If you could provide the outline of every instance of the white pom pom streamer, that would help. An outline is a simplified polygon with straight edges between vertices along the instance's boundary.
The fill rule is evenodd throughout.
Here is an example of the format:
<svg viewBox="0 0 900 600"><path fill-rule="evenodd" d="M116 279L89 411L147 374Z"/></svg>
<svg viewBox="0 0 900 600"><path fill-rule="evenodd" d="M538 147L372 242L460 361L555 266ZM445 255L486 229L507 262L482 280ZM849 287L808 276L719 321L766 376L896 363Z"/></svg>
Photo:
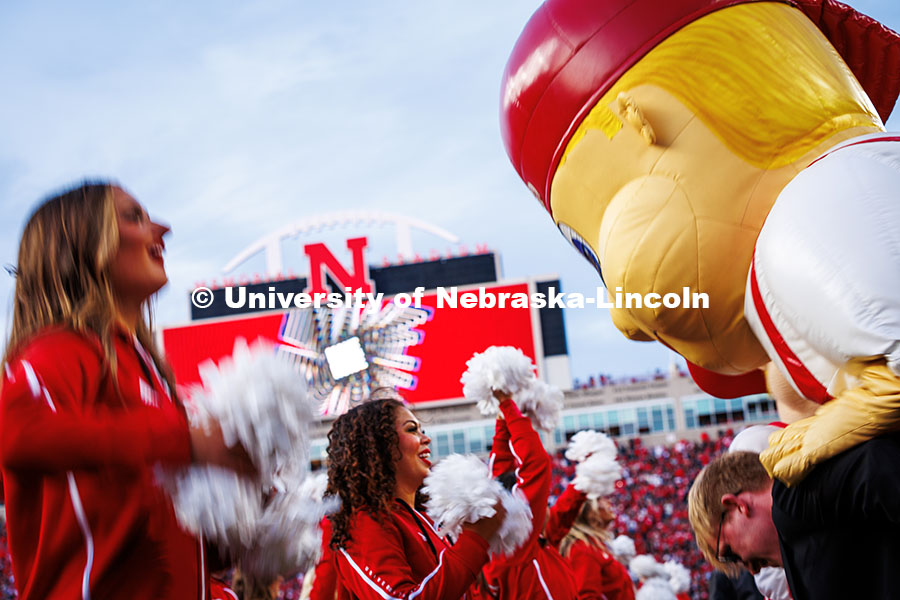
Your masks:
<svg viewBox="0 0 900 600"><path fill-rule="evenodd" d="M660 564L651 555L641 555L633 558L628 567L644 582L636 595L636 600L678 600L669 581L669 573L664 565Z"/></svg>
<svg viewBox="0 0 900 600"><path fill-rule="evenodd" d="M323 472L319 472L309 477L305 478L301 485L299 492L302 495L314 499L319 499L320 503L326 501L325 495L328 483L327 473Z"/></svg>
<svg viewBox="0 0 900 600"><path fill-rule="evenodd" d="M637 592L635 596L635 600L678 600L668 581L660 578L651 578L646 581Z"/></svg>
<svg viewBox="0 0 900 600"><path fill-rule="evenodd" d="M423 491L429 498L427 505L427 512L436 523L441 536L459 537L463 523L476 521L494 514L494 508L502 486L491 478L488 468L477 456L453 454L445 458L433 467L426 479Z"/></svg>
<svg viewBox="0 0 900 600"><path fill-rule="evenodd" d="M691 582L691 578L689 570L680 563L673 560L670 560L662 564L669 576L669 582L675 595L687 592L690 588Z"/></svg>
<svg viewBox="0 0 900 600"><path fill-rule="evenodd" d="M572 482L575 488L593 498L612 494L615 490L615 483L622 477L622 469L618 462L603 454L594 454L577 464L575 468L576 475Z"/></svg>
<svg viewBox="0 0 900 600"><path fill-rule="evenodd" d="M260 486L255 482L237 475L231 470L213 466L205 467L197 466L174 472L157 472L157 477L172 497L177 519L182 526L196 534L202 534L208 538L229 547L238 547L251 543L254 533L254 524L262 514Z"/></svg>
<svg viewBox="0 0 900 600"><path fill-rule="evenodd" d="M617 453L615 443L604 433L591 430L580 431L573 435L569 442L565 455L570 461L580 462L584 461L587 457L594 455L601 455L609 457L612 461L616 459Z"/></svg>
<svg viewBox="0 0 900 600"><path fill-rule="evenodd" d="M608 547L618 561L624 564L628 564L631 559L635 557L636 551L634 541L630 537L623 535L619 535L609 543Z"/></svg>
<svg viewBox="0 0 900 600"><path fill-rule="evenodd" d="M547 384L537 378L533 378L528 385L514 396L514 400L522 412L528 414L535 428L548 432L555 430L559 422L563 403L563 393L559 388Z"/></svg>
<svg viewBox="0 0 900 600"><path fill-rule="evenodd" d="M511 492L502 489L501 500L506 513L503 523L497 533L491 541L489 549L492 555L501 555L510 556L527 541L532 531L533 525L533 515L527 499L523 493L517 489Z"/></svg>
<svg viewBox="0 0 900 600"><path fill-rule="evenodd" d="M315 406L308 396L304 380L286 361L278 359L271 347L261 343L250 349L242 338L236 343L233 357L224 359L217 368L210 360L199 367L204 389L190 398L198 423L206 424L210 416L219 423L226 443L229 447L238 442L246 449L258 471L263 486L277 486L276 474L289 462L306 465L309 457L308 428L314 418Z"/></svg>
<svg viewBox="0 0 900 600"><path fill-rule="evenodd" d="M307 477L309 454L309 424L314 418L314 405L307 396L305 382L287 363L277 359L271 346L259 345L251 349L240 339L231 358L223 360L218 368L210 362L200 367L204 387L192 396L188 411L193 426L207 426L212 419L220 425L226 445L242 444L259 472L253 480L216 467L195 465L184 469L158 469L158 478L171 497L179 521L188 531L204 535L211 541L247 562L242 568L250 576L264 577L293 573L311 566L317 558L321 544L320 519L335 506L331 503L323 503L318 489L303 485ZM269 502L264 505L264 494L270 494Z"/></svg>
<svg viewBox="0 0 900 600"><path fill-rule="evenodd" d="M662 564L658 563L655 558L649 555L639 555L630 560L629 566L630 570L642 580L647 580L653 578L662 578L668 581L668 573L665 569Z"/></svg>
<svg viewBox="0 0 900 600"><path fill-rule="evenodd" d="M334 497L323 498L327 476L322 474L312 478L308 478L295 488L274 496L255 525L253 542L241 551L239 559L242 570L260 580L266 581L274 579L278 575L292 575L305 570L317 563L320 557L322 541L320 523L324 516L339 508L339 499Z"/></svg>
<svg viewBox="0 0 900 600"><path fill-rule="evenodd" d="M590 430L585 430L577 433L571 438L565 455L569 459L577 462L573 484L576 489L585 493L590 497L598 497L611 494L615 491L615 482L621 478L622 470L616 459L617 453L615 444L606 434Z"/></svg>
<svg viewBox="0 0 900 600"><path fill-rule="evenodd" d="M475 403L482 415L491 416L499 413L499 403L493 395L493 390L502 390L513 395L521 391L535 378L532 361L517 348L506 346L492 346L481 353L476 353L467 363L467 370L462 374L463 392L466 399Z"/></svg>
<svg viewBox="0 0 900 600"><path fill-rule="evenodd" d="M490 542L491 555L512 553L528 539L532 526L532 514L527 501L521 493L511 494L504 489L500 483L491 478L488 467L477 456L453 454L438 463L426 478L423 492L428 495L427 512L437 524L440 535L458 537L464 523L471 523L495 514L494 506L500 499L507 512L503 524Z"/></svg>

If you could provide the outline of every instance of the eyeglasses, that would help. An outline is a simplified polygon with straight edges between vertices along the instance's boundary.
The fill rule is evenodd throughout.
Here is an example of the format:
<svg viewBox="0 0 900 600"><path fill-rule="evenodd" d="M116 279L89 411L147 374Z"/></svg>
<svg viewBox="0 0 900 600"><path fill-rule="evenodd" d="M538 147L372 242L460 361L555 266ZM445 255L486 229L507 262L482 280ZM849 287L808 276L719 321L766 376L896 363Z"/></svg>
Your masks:
<svg viewBox="0 0 900 600"><path fill-rule="evenodd" d="M716 558L719 562L729 564L742 563L742 558L733 552L730 547L726 547L726 551L724 554L720 552L720 543L722 528L727 513L727 509L722 511L718 528L716 544ZM737 496L741 494L743 490L739 490L733 495Z"/></svg>

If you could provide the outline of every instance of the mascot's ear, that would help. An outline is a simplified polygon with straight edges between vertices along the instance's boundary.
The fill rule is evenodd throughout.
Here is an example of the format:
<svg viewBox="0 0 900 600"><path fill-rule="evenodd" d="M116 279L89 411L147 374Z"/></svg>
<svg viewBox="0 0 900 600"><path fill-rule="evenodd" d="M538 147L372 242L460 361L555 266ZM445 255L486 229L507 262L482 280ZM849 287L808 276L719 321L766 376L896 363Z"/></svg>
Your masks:
<svg viewBox="0 0 900 600"><path fill-rule="evenodd" d="M650 146L656 143L656 135L651 125L644 116L636 100L630 95L625 92L620 92L617 97L616 102L616 107L619 115L624 122L635 129Z"/></svg>

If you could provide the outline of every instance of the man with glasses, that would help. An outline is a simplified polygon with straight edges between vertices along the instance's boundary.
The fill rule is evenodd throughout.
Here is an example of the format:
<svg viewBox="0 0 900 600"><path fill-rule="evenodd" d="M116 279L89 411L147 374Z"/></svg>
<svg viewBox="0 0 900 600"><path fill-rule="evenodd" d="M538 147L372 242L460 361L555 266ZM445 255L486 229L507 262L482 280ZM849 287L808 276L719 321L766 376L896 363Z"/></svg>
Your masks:
<svg viewBox="0 0 900 600"><path fill-rule="evenodd" d="M759 572L752 575L747 571L746 576L754 582L758 591L767 600L793 600L789 590L784 568L778 567L764 567ZM754 425L745 429L736 435L728 448L728 452L747 451L759 453L767 449L768 445L768 439L772 433L782 430L781 426L771 425ZM767 373L767 381L770 389L774 387L773 395L779 403L780 408L783 404L796 405L795 399L800 398L790 387L786 380L781 378L781 385L779 390L777 379L769 376L773 373L777 375L777 371ZM711 600L721 600L715 596L711 579L710 594ZM789 398L787 404L781 401L792 393L794 398Z"/></svg>
<svg viewBox="0 0 900 600"><path fill-rule="evenodd" d="M718 458L703 469L692 486L689 497L689 514L699 547L709 561L720 570L734 575L742 567L756 574L765 566L784 566L794 600L818 600L856 598L876 599L900 597L900 434L891 434L864 443L816 466L805 479L791 487L770 478L754 452L731 452Z"/></svg>

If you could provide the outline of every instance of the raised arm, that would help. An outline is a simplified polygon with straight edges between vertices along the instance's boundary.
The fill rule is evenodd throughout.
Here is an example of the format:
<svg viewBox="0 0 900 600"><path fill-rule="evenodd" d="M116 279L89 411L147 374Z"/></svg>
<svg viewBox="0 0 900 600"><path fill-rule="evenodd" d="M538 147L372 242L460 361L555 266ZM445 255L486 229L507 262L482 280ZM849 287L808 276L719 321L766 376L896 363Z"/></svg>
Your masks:
<svg viewBox="0 0 900 600"><path fill-rule="evenodd" d="M578 490L570 483L550 509L549 517L545 529L545 539L556 548L571 528L587 498L586 494Z"/></svg>
<svg viewBox="0 0 900 600"><path fill-rule="evenodd" d="M532 511L532 532L527 542L509 560L513 562L531 557L545 522L551 482L550 459L529 419L523 416L515 402L509 396L504 396L500 403L500 408L510 435L508 446L515 464L518 489L526 496Z"/></svg>
<svg viewBox="0 0 900 600"><path fill-rule="evenodd" d="M510 448L510 434L505 419L498 417L495 423L495 433L492 441L490 462L492 469L492 476L497 477L510 471L514 471L517 467L516 463Z"/></svg>

